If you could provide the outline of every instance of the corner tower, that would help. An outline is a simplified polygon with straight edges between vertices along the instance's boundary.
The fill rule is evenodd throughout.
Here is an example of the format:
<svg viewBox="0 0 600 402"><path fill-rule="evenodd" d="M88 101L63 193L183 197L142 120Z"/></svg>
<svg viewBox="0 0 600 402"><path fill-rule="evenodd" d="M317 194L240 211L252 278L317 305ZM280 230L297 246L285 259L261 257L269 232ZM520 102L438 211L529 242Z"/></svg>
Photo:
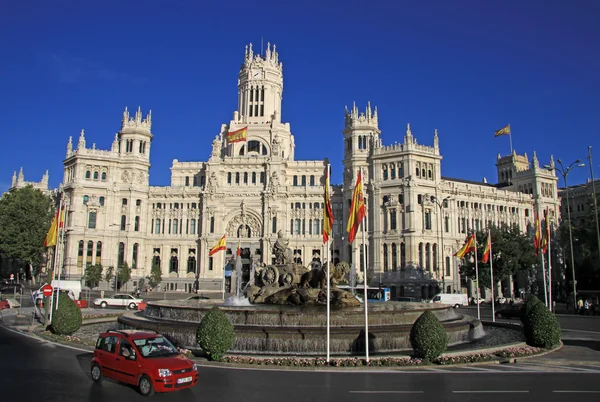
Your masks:
<svg viewBox="0 0 600 402"><path fill-rule="evenodd" d="M376 107L373 112L369 101L364 113L359 113L358 109L354 103L351 111L345 110L345 126L342 132L344 135L344 157L343 162L346 172L350 172L352 178L359 167L365 168L365 173L369 165L367 159L371 154L373 149L380 146L380 131L378 127L378 113ZM353 186L353 182L346 185Z"/></svg>

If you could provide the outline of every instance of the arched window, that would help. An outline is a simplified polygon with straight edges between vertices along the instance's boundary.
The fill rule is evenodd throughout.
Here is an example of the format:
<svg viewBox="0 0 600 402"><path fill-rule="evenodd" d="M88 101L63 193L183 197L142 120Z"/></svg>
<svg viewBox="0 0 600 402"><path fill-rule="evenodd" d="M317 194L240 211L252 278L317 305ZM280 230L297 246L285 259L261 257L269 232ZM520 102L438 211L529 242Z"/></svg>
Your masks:
<svg viewBox="0 0 600 402"><path fill-rule="evenodd" d="M301 184L302 186L306 186L306 177L304 174L301 178Z"/></svg>
<svg viewBox="0 0 600 402"><path fill-rule="evenodd" d="M185 179L185 186L189 186L190 185L190 181L189 176L186 176Z"/></svg>
<svg viewBox="0 0 600 402"><path fill-rule="evenodd" d="M85 174L85 178L87 179L90 179L91 177L91 171L87 170Z"/></svg>
<svg viewBox="0 0 600 402"><path fill-rule="evenodd" d="M82 268L83 264L84 244L84 240L80 240L78 245L78 249L77 266Z"/></svg>
<svg viewBox="0 0 600 402"><path fill-rule="evenodd" d="M104 206L105 204L105 197L101 196L100 198L99 196L99 202L100 206Z"/></svg>
<svg viewBox="0 0 600 402"><path fill-rule="evenodd" d="M293 177L293 186L298 186L298 178L295 174Z"/></svg>
<svg viewBox="0 0 600 402"><path fill-rule="evenodd" d="M395 243L392 243L391 251L392 255L392 270L396 270L398 265L397 262L397 247Z"/></svg>
<svg viewBox="0 0 600 402"><path fill-rule="evenodd" d="M106 181L107 179L107 174L106 172L102 172L101 175L101 179L102 181Z"/></svg>
<svg viewBox="0 0 600 402"><path fill-rule="evenodd" d="M96 244L96 257L95 264L101 264L102 248L102 242L100 241L99 240Z"/></svg>
<svg viewBox="0 0 600 402"><path fill-rule="evenodd" d="M125 246L123 242L120 242L119 244L118 253L118 257L117 262L118 260L118 266L120 266L123 264L124 260Z"/></svg>
<svg viewBox="0 0 600 402"><path fill-rule="evenodd" d="M126 215L122 215L121 218L120 230L125 230L126 228L126 219L127 221Z"/></svg>
<svg viewBox="0 0 600 402"><path fill-rule="evenodd" d="M252 152L256 153L260 153L261 144L260 142L255 140L250 140L252 141L248 141L248 154L252 153Z"/></svg>
<svg viewBox="0 0 600 402"><path fill-rule="evenodd" d="M316 176L312 175L310 177L310 186L315 186L315 177Z"/></svg>
<svg viewBox="0 0 600 402"><path fill-rule="evenodd" d="M140 221L140 216L136 216L135 218L134 225L134 231L139 231Z"/></svg>
<svg viewBox="0 0 600 402"><path fill-rule="evenodd" d="M87 245L86 260L86 266L90 265L92 264L93 256L93 245L94 245L93 241L89 240Z"/></svg>
<svg viewBox="0 0 600 402"><path fill-rule="evenodd" d="M98 180L99 178L99 172L95 171L93 174L93 178L94 180Z"/></svg>
<svg viewBox="0 0 600 402"><path fill-rule="evenodd" d="M138 243L134 243L132 253L132 263L131 267L132 269L136 269L137 268L138 252L139 248L139 244Z"/></svg>
<svg viewBox="0 0 600 402"><path fill-rule="evenodd" d="M83 198L83 204L85 205L87 204L89 200L89 196L88 195L84 195Z"/></svg>
<svg viewBox="0 0 600 402"><path fill-rule="evenodd" d="M193 254L190 249L190 255L188 256L187 267L187 272L195 272L196 270L196 259L194 254Z"/></svg>
<svg viewBox="0 0 600 402"><path fill-rule="evenodd" d="M384 271L388 271L388 248L387 244L383 244L383 265Z"/></svg>

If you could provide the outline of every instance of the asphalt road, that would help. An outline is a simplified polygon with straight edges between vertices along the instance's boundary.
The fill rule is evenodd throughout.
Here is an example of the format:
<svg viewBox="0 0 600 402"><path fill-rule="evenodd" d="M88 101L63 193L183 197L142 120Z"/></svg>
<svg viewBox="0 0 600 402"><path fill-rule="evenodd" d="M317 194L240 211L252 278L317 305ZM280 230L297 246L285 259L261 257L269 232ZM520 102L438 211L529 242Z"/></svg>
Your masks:
<svg viewBox="0 0 600 402"><path fill-rule="evenodd" d="M510 398L511 402L528 401L539 399L550 401L572 401L574 397L597 401L600 397L600 361L595 365L565 367L536 364L433 368L416 371L334 371L322 372L289 370L285 371L208 367L200 368L200 383L192 389L168 394L157 394L152 399L156 401L259 401L263 402L284 400L288 402L309 401L380 401L384 400L421 401L505 401ZM2 371L0 378L0 393L2 400L37 401L110 401L146 401L133 387L106 380L100 385L92 383L89 373L90 352L68 348L18 334L0 326L0 359Z"/></svg>

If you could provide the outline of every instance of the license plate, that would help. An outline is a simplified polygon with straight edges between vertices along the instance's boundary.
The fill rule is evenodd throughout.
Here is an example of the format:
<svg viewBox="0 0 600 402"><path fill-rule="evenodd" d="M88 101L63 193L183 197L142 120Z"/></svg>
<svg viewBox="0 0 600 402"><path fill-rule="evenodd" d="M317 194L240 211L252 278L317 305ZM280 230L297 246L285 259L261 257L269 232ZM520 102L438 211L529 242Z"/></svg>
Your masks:
<svg viewBox="0 0 600 402"><path fill-rule="evenodd" d="M192 381L192 377L191 376L189 377L179 378L177 381L178 384L187 383L185 382L190 382Z"/></svg>

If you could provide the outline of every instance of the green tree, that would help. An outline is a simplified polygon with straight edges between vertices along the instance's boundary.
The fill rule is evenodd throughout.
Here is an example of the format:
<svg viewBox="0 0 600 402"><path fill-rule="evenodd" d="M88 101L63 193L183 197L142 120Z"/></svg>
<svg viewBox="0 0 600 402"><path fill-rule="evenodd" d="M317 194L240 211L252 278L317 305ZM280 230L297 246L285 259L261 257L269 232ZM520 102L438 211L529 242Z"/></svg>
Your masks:
<svg viewBox="0 0 600 402"><path fill-rule="evenodd" d="M215 306L205 314L200 323L197 329L196 336L197 343L203 350L209 360L215 361L219 361L228 350L233 346L236 337L234 328L225 313Z"/></svg>
<svg viewBox="0 0 600 402"><path fill-rule="evenodd" d="M43 243L52 221L54 213L51 198L30 186L8 192L0 198L0 255L18 262L22 266L30 263L35 268L40 267L44 261L44 251ZM37 275L37 271L32 274Z"/></svg>
<svg viewBox="0 0 600 402"><path fill-rule="evenodd" d="M99 283L102 279L102 274L103 268L101 264L97 264L93 265L92 264L88 264L85 270L83 278L86 286L92 289L98 287Z"/></svg>
<svg viewBox="0 0 600 402"><path fill-rule="evenodd" d="M114 269L114 267L113 266L109 266L106 271L104 275L104 279L109 285L109 289L112 285L113 287L113 280L115 276Z"/></svg>
<svg viewBox="0 0 600 402"><path fill-rule="evenodd" d="M152 263L150 275L148 278L148 283L152 288L156 288L156 287L162 280L160 263L156 260L154 259Z"/></svg>
<svg viewBox="0 0 600 402"><path fill-rule="evenodd" d="M131 278L131 269L126 261L125 261L120 264L118 271L118 277L119 287L125 285L125 290L127 284Z"/></svg>
<svg viewBox="0 0 600 402"><path fill-rule="evenodd" d="M494 280L497 283L519 272L528 270L537 263L538 260L534 253L533 241L529 234L522 232L517 224L500 228L495 227L491 227L492 245L492 253L491 258L493 266ZM477 245L478 267L479 284L487 288L491 288L490 261L485 264L480 261L485 248L487 239L487 231L481 231L476 233ZM475 280L475 270L474 255L471 253L466 256L460 269L460 274Z"/></svg>

